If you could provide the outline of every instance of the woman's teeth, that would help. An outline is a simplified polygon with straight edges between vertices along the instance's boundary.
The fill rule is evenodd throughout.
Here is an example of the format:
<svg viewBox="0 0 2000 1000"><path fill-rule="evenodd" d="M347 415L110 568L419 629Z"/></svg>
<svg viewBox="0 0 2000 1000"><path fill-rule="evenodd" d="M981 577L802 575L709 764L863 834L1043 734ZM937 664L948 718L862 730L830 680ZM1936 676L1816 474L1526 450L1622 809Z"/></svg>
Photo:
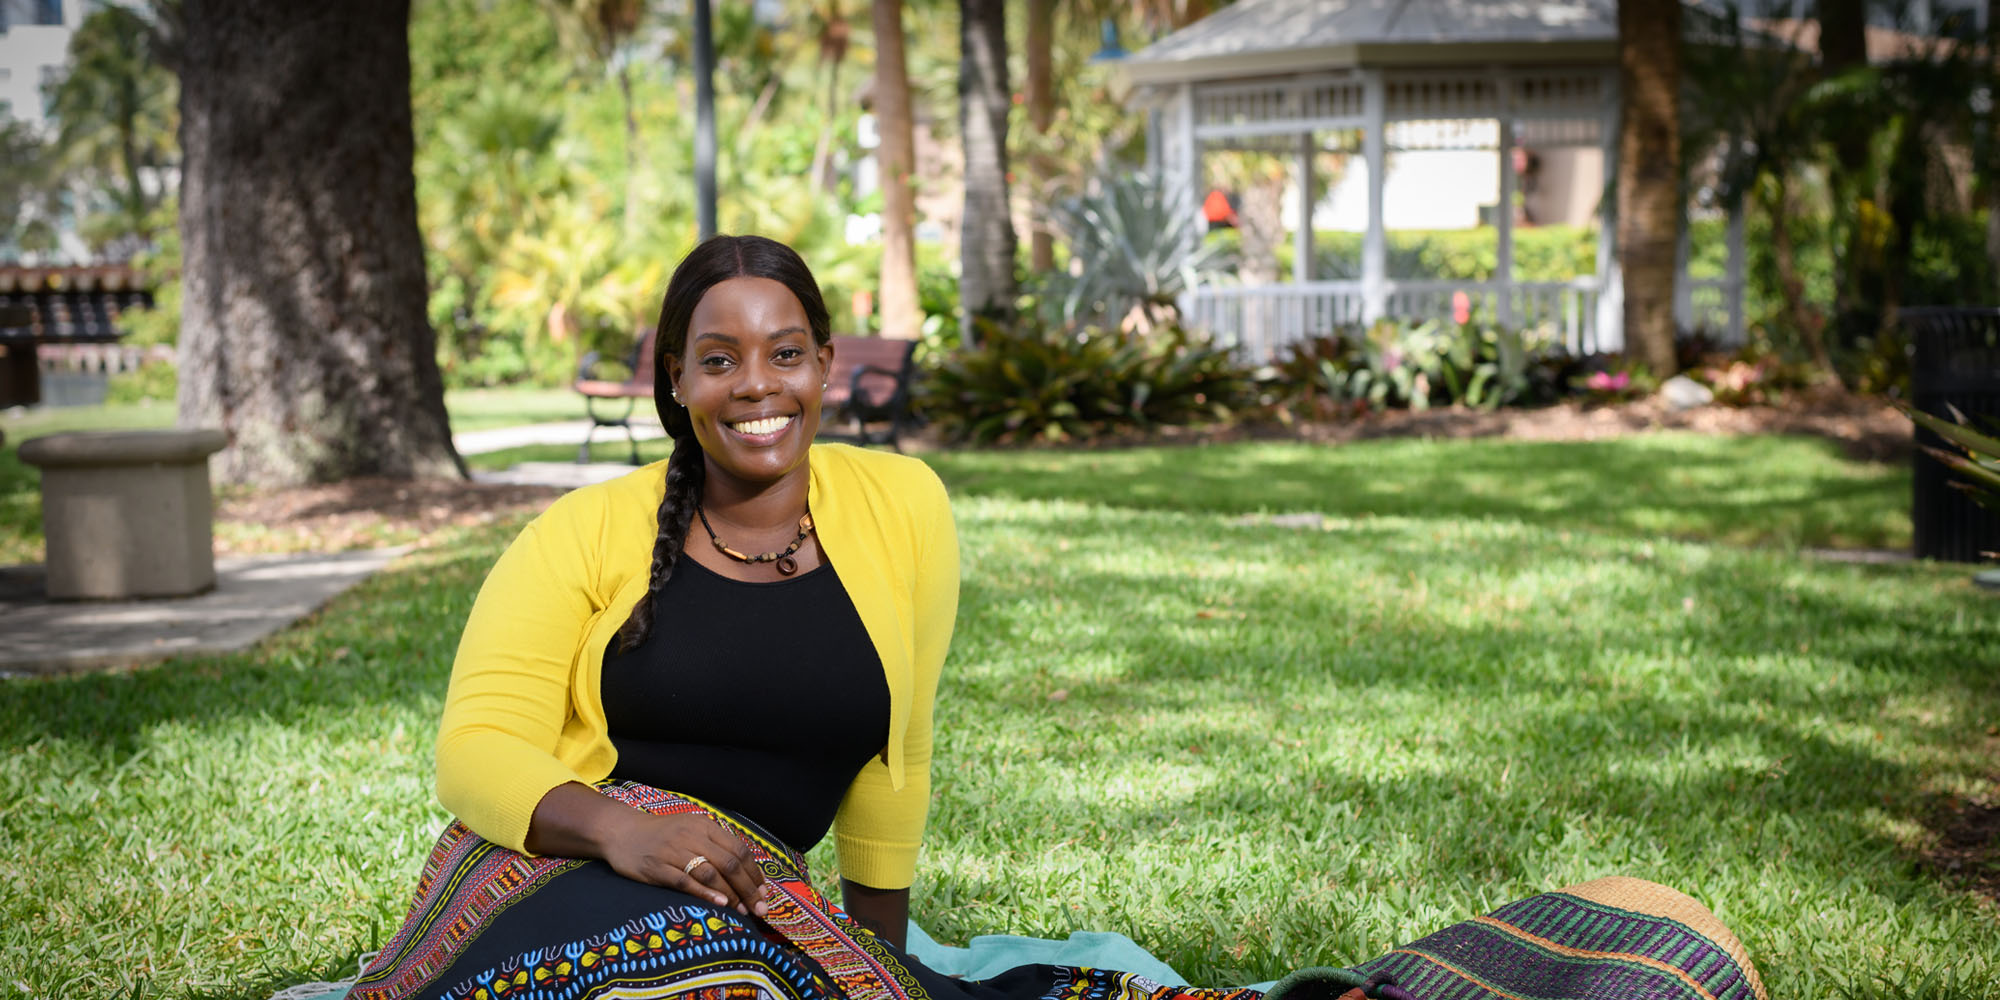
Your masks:
<svg viewBox="0 0 2000 1000"><path fill-rule="evenodd" d="M774 433L783 428L793 419L788 416L781 416L754 420L732 424L732 428L745 435L758 436Z"/></svg>

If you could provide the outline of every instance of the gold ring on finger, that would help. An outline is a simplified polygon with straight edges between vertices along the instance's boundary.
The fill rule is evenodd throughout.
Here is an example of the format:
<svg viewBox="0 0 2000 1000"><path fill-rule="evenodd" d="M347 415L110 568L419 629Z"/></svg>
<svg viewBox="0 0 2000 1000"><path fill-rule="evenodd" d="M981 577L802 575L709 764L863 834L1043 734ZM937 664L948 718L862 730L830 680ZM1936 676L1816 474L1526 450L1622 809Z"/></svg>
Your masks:
<svg viewBox="0 0 2000 1000"><path fill-rule="evenodd" d="M710 863L706 857L701 855L696 855L683 866L684 873L691 875L696 868L701 865Z"/></svg>

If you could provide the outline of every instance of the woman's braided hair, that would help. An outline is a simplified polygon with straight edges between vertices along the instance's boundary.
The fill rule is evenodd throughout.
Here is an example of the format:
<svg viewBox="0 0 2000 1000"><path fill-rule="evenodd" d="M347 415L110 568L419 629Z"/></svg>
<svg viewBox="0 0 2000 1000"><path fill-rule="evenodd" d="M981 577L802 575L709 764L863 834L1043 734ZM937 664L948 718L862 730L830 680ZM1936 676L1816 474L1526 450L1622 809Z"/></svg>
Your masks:
<svg viewBox="0 0 2000 1000"><path fill-rule="evenodd" d="M825 346L830 340L830 318L819 287L802 258L789 247L764 237L717 235L699 244L677 267L665 293L656 333L654 363L656 411L674 446L666 471L664 493L657 514L658 530L654 546L647 591L618 632L621 650L632 650L645 642L651 633L656 597L673 573L701 499L705 474L705 458L686 409L674 400L666 360L684 354L693 311L711 287L738 276L768 278L786 286L802 305L814 343Z"/></svg>

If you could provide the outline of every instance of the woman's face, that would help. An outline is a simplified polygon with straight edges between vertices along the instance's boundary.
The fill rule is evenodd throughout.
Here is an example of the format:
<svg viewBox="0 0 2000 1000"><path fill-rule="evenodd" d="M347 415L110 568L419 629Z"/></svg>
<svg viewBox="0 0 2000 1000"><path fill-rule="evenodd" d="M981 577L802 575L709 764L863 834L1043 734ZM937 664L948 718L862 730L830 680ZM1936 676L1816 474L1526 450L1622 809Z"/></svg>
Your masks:
<svg viewBox="0 0 2000 1000"><path fill-rule="evenodd" d="M785 285L764 277L739 277L720 282L706 292L693 311L681 356L668 359L668 372L712 469L753 484L774 482L802 467L819 426L821 401L833 348L814 343L803 306Z"/></svg>

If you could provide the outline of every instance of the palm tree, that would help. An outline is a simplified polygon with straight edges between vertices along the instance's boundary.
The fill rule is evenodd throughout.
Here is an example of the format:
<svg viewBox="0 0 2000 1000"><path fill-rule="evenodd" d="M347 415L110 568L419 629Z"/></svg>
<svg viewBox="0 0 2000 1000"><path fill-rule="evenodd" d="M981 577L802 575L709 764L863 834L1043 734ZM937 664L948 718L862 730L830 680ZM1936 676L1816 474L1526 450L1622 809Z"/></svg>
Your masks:
<svg viewBox="0 0 2000 1000"><path fill-rule="evenodd" d="M878 169L883 197L882 259L880 274L880 305L883 336L901 339L917 339L922 320L918 299L914 246L915 206L912 186L914 169L914 122L902 24L902 0L872 0L872 16L876 53L874 104L879 136Z"/></svg>
<svg viewBox="0 0 2000 1000"><path fill-rule="evenodd" d="M70 71L51 89L51 113L59 125L56 147L63 165L88 177L101 178L112 203L109 243L130 253L151 242L153 232L152 211L166 195L164 184L156 182L149 191L145 174L169 165L175 156L177 83L159 59L154 46L154 28L145 16L125 7L106 6L87 17L70 40Z"/></svg>
<svg viewBox="0 0 2000 1000"><path fill-rule="evenodd" d="M52 153L32 126L0 116L0 249L39 252L55 250L57 243L53 220L61 208Z"/></svg>
<svg viewBox="0 0 2000 1000"><path fill-rule="evenodd" d="M1745 33L1740 19L1732 12L1723 16L1696 14L1709 19L1712 43L1686 49L1684 75L1690 84L1684 95L1687 113L1683 138L1687 150L1722 150L1719 183L1721 201L1740 212L1747 201L1756 205L1770 222L1771 254L1787 322L1801 340L1823 378L1837 384L1841 381L1826 342L1827 313L1807 300L1793 220L1803 212L1794 199L1797 172L1818 159L1818 128L1804 98L1816 79L1811 59L1783 39L1753 37Z"/></svg>
<svg viewBox="0 0 2000 1000"><path fill-rule="evenodd" d="M645 13L645 0L540 0L557 31L558 41L582 69L612 72L620 91L625 131L626 198L623 213L626 234L629 238L636 229L639 127L634 108L629 59L623 58L621 50L637 31Z"/></svg>
<svg viewBox="0 0 2000 1000"><path fill-rule="evenodd" d="M1627 343L1656 374L1663 377L1674 372L1676 249L1684 212L1680 189L1681 151L1678 106L1681 60L1681 3L1622 0L1618 4L1620 83L1622 117L1617 176L1618 249L1624 288L1624 330Z"/></svg>
<svg viewBox="0 0 2000 1000"><path fill-rule="evenodd" d="M1008 80L1004 0L959 0L961 53L959 78L960 122L964 153L964 206L961 228L961 327L969 343L976 339L975 316L1003 323L1011 322L1018 286L1015 273L1016 234L1010 216L1007 135L1011 93Z"/></svg>
<svg viewBox="0 0 2000 1000"><path fill-rule="evenodd" d="M823 190L832 192L838 180L830 168L833 133L840 114L840 72L846 58L851 34L851 27L841 7L840 0L824 0L824 7L816 3L812 10L818 67L824 78L822 115L811 168L811 179Z"/></svg>
<svg viewBox="0 0 2000 1000"><path fill-rule="evenodd" d="M1024 96L1031 126L1039 136L1046 136L1054 121L1055 101L1053 65L1055 0L1028 0L1026 26L1026 76ZM1050 228L1038 214L1030 234L1030 270L1037 275L1054 270L1054 239ZM1028 161L1031 183L1039 190L1048 179L1048 170L1031 156Z"/></svg>

